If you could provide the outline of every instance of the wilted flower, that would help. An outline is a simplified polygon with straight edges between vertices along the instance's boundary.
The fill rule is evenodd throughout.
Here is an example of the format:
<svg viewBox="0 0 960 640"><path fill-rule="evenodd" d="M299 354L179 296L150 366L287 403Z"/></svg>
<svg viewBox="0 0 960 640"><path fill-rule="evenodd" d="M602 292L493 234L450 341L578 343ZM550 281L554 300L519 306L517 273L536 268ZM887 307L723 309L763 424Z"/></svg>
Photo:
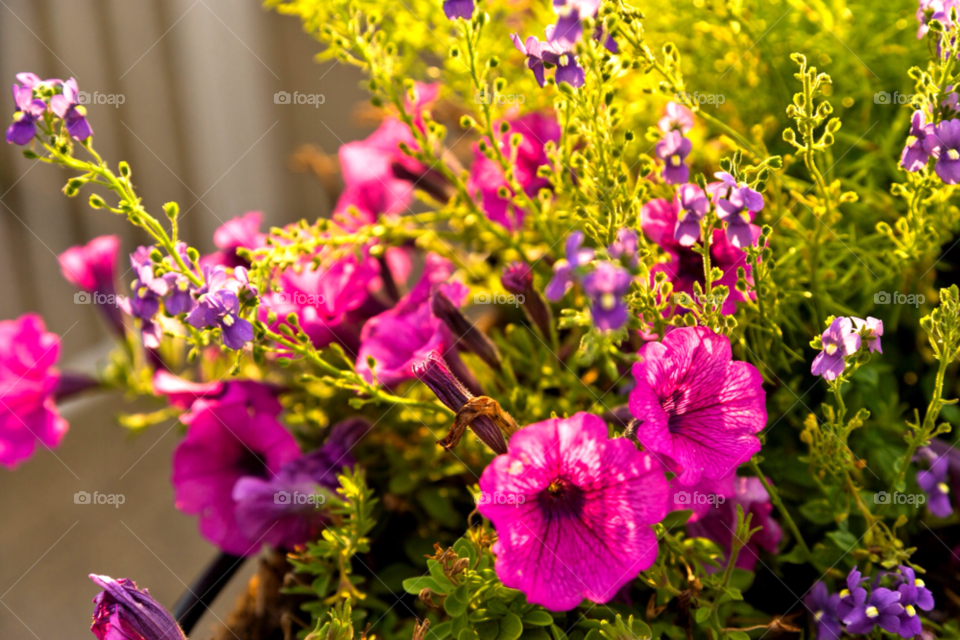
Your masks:
<svg viewBox="0 0 960 640"><path fill-rule="evenodd" d="M58 445L68 429L68 423L60 415L53 400L61 374L54 368L59 356L59 336L46 330L43 320L35 314L26 314L15 320L0 321L0 464L12 469L33 454L37 441L50 448Z"/></svg>
<svg viewBox="0 0 960 640"><path fill-rule="evenodd" d="M634 444L625 438L608 440L606 424L600 417L580 412L566 419L555 418L526 426L512 436L508 452L495 458L480 478L481 498L479 512L493 523L499 537L491 549L497 557L495 567L498 576L506 586L522 590L529 602L557 611L575 608L584 598L601 603L612 599L621 587L653 564L658 554L657 539L649 525L660 521L667 513L669 487L660 467L649 454L637 451Z"/></svg>
<svg viewBox="0 0 960 640"><path fill-rule="evenodd" d="M21 87L15 84L12 87L14 101L17 107L12 124L8 128L6 132L6 139L9 144L26 145L31 141L36 133L36 121L41 118L46 108L46 104L41 100L33 98L33 90L29 87Z"/></svg>
<svg viewBox="0 0 960 640"><path fill-rule="evenodd" d="M684 163L692 148L692 143L677 130L671 130L664 134L663 138L656 144L655 151L656 156L665 162L662 174L663 179L666 184L683 184L689 179L689 168Z"/></svg>
<svg viewBox="0 0 960 640"><path fill-rule="evenodd" d="M845 357L852 355L860 348L861 342L860 336L852 331L852 322L850 318L842 317L836 317L828 329L822 334L821 339L823 349L815 358L812 364L811 371L812 375L820 375L827 380L834 380L845 370Z"/></svg>
<svg viewBox="0 0 960 640"><path fill-rule="evenodd" d="M62 94L54 95L50 101L50 109L63 120L70 135L77 140L81 141L85 140L93 134L92 129L86 119L86 109L79 102L79 94L76 81L73 77L62 84Z"/></svg>
<svg viewBox="0 0 960 640"><path fill-rule="evenodd" d="M171 614L152 598L147 589L139 590L134 582L128 579L115 580L109 576L90 574L89 578L103 590L94 597L93 621L91 630L99 640L187 640L185 635Z"/></svg>
<svg viewBox="0 0 960 640"><path fill-rule="evenodd" d="M629 398L630 412L640 423L635 434L647 450L668 457L679 465L678 476L683 484L694 484L703 476L714 480L726 477L761 448L756 434L765 427L767 415L761 376L753 365L733 360L729 339L702 327L683 327L667 333L661 342L648 342L639 351L640 361L632 366L637 383Z"/></svg>

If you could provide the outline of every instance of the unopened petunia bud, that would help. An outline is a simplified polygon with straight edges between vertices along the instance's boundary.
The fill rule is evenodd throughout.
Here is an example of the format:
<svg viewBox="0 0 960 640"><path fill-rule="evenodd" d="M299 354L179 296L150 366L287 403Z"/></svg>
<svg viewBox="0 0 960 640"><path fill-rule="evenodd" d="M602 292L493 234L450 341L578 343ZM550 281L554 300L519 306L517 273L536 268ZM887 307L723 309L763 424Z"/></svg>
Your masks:
<svg viewBox="0 0 960 640"><path fill-rule="evenodd" d="M500 355L494 343L480 330L471 323L442 291L438 290L433 293L431 300L431 310L436 317L443 321L453 334L464 347L475 354L491 367L497 370L501 368Z"/></svg>
<svg viewBox="0 0 960 640"><path fill-rule="evenodd" d="M515 262L508 265L504 270L501 280L505 289L518 297L518 301L531 322L538 328L545 339L549 339L552 323L552 317L550 311L543 298L533 285L533 274L529 265L519 262Z"/></svg>
<svg viewBox="0 0 960 640"><path fill-rule="evenodd" d="M114 580L108 576L100 576L92 574L88 577L103 589L94 599L93 623L90 630L101 640L110 640L132 638L147 640L186 640L186 637L171 614L152 598L147 590L138 590L134 582L127 579Z"/></svg>

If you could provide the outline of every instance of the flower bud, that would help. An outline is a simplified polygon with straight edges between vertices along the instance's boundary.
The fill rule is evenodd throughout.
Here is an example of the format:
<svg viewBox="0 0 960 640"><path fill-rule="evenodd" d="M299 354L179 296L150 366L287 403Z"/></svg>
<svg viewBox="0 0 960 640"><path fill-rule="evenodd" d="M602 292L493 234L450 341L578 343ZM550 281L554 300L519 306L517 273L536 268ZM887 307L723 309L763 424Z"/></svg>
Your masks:
<svg viewBox="0 0 960 640"><path fill-rule="evenodd" d="M495 345L483 332L476 328L442 292L438 290L433 293L431 300L431 309L434 315L443 321L453 334L467 349L475 354L491 367L497 370L501 369L500 355Z"/></svg>

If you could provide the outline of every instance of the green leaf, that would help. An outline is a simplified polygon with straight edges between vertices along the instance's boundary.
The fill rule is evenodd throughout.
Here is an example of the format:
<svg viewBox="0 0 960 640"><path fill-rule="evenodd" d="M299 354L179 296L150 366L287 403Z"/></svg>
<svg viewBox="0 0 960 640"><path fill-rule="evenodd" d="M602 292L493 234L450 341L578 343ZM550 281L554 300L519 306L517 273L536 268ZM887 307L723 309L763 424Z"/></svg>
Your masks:
<svg viewBox="0 0 960 640"><path fill-rule="evenodd" d="M704 623L710 616L712 612L712 609L708 607L702 607L697 609L695 615L695 619L697 623Z"/></svg>
<svg viewBox="0 0 960 640"><path fill-rule="evenodd" d="M684 525L693 514L693 510L680 510L671 512L660 522L667 530Z"/></svg>
<svg viewBox="0 0 960 640"><path fill-rule="evenodd" d="M815 499L807 502L800 506L799 510L804 517L813 523L822 525L834 522L834 510L830 503L825 499Z"/></svg>
<svg viewBox="0 0 960 640"><path fill-rule="evenodd" d="M450 621L446 621L435 626L430 627L427 634L427 640L443 640L449 636L451 632L452 623Z"/></svg>
<svg viewBox="0 0 960 640"><path fill-rule="evenodd" d="M750 636L746 633L741 631L732 631L728 633L728 637L732 640L750 640Z"/></svg>
<svg viewBox="0 0 960 640"><path fill-rule="evenodd" d="M472 629L466 628L461 630L458 636L458 640L479 640L479 635Z"/></svg>
<svg viewBox="0 0 960 640"><path fill-rule="evenodd" d="M496 640L518 640L523 630L523 625L521 619L515 614L510 612L500 620L500 632Z"/></svg>
<svg viewBox="0 0 960 640"><path fill-rule="evenodd" d="M455 618L463 615L466 613L468 606L468 601L459 599L460 590L465 588L461 587L455 592L444 600L444 609L450 616ZM466 596L465 592L463 595Z"/></svg>
<svg viewBox="0 0 960 640"><path fill-rule="evenodd" d="M521 640L550 640L550 636L544 627L534 627L532 628L525 628L521 637Z"/></svg>
<svg viewBox="0 0 960 640"><path fill-rule="evenodd" d="M639 619L633 619L632 629L633 633L637 636L637 640L650 640L653 636L652 630L647 623Z"/></svg>
<svg viewBox="0 0 960 640"><path fill-rule="evenodd" d="M423 577L407 579L403 581L403 587L406 592L411 594L418 595L424 588L428 588L438 594L445 595L448 591L441 587L437 580L429 576L423 576Z"/></svg>
<svg viewBox="0 0 960 640"><path fill-rule="evenodd" d="M850 532L837 530L829 533L827 535L834 543L837 547L845 553L849 553L858 543L858 538Z"/></svg>
<svg viewBox="0 0 960 640"><path fill-rule="evenodd" d="M445 594L452 592L454 589L454 585L444 574L442 565L436 561L428 558L427 565L430 573L442 590L437 592Z"/></svg>
<svg viewBox="0 0 960 640"><path fill-rule="evenodd" d="M496 640L500 632L499 620L486 620L476 624L474 627L481 640Z"/></svg>
<svg viewBox="0 0 960 640"><path fill-rule="evenodd" d="M450 489L446 487L427 487L417 492L417 497L420 503L430 517L442 524L449 527L456 527L462 522L462 517L454 507L450 495Z"/></svg>
<svg viewBox="0 0 960 640"><path fill-rule="evenodd" d="M476 563L477 557L477 552L473 545L468 541L462 538L460 538L453 546L454 550L460 558L469 558L471 567Z"/></svg>
<svg viewBox="0 0 960 640"><path fill-rule="evenodd" d="M544 627L553 624L554 620L550 614L543 610L536 610L536 609L528 612L523 616L522 621L525 625L531 625L540 627Z"/></svg>

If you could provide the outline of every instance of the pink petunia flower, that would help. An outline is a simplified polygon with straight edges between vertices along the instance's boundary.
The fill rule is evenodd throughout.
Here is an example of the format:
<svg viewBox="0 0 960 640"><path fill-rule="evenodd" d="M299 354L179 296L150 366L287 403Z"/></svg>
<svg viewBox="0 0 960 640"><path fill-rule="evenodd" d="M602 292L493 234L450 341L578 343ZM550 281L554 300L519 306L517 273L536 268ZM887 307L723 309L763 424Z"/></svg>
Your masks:
<svg viewBox="0 0 960 640"><path fill-rule="evenodd" d="M35 314L26 314L17 319L0 322L0 464L12 469L33 454L38 441L48 448L58 446L70 425L59 414L53 397L61 375L54 367L59 357L59 336L46 331L43 320Z"/></svg>
<svg viewBox="0 0 960 640"><path fill-rule="evenodd" d="M694 294L694 282L699 282L702 286L705 282L702 256L675 238L678 225L678 211L675 203L662 199L655 199L643 205L641 212L641 228L646 236L665 251L670 258L669 262L655 265L651 270L651 283L656 272L664 271L673 285L674 292ZM747 277L747 282L752 284L752 268L747 262L745 252L733 246L722 229L714 229L711 245L711 265L721 269L723 276L713 284L728 286L729 296L723 301L722 312L731 316L736 310L736 303L745 299L742 293L736 289L738 267L744 267ZM760 228L755 225L750 225L754 241L760 236Z"/></svg>
<svg viewBox="0 0 960 640"><path fill-rule="evenodd" d="M435 254L429 252L420 280L396 306L368 320L363 327L361 334L361 345L357 357L356 370L372 383L375 373L378 381L387 386L392 386L406 380L414 378L413 365L424 360L430 352L437 351L449 361L458 356L448 353L456 343L450 330L431 310L430 298L433 290L438 288L457 307L461 306L468 292L467 287L459 282L449 282L454 270L451 262ZM370 369L367 360L372 356L376 361L375 372Z"/></svg>
<svg viewBox="0 0 960 640"><path fill-rule="evenodd" d="M59 259L62 273L66 280L81 290L94 296L93 301L119 336L125 334L122 317L116 298L116 290L115 286L117 257L120 241L119 237L111 235L96 237L85 245L72 247L60 254Z"/></svg>
<svg viewBox="0 0 960 640"><path fill-rule="evenodd" d="M266 246L266 235L259 231L262 221L262 213L258 211L253 211L231 219L215 230L213 240L219 251L209 255L203 256L200 260L201 267L209 266L213 267L218 265L230 268L241 266L249 266L249 262L238 255L237 250L241 248L252 250Z"/></svg>
<svg viewBox="0 0 960 640"><path fill-rule="evenodd" d="M661 342L646 343L639 351L640 361L633 365L633 374L637 382L629 397L629 410L639 422L637 437L648 451L668 457L678 465L679 481L685 485L695 484L703 477L715 480L727 477L761 448L756 434L766 425L765 392L762 387L762 377L755 367L745 362L733 361L729 339L702 327L685 327L669 332Z"/></svg>
<svg viewBox="0 0 960 640"><path fill-rule="evenodd" d="M665 115L658 121L658 127L665 133L673 130L677 130L684 134L690 131L694 125L694 115L692 111L684 105L671 101L667 103L664 111Z"/></svg>
<svg viewBox="0 0 960 640"><path fill-rule="evenodd" d="M549 187L549 180L537 176L537 168L550 162L543 147L549 141L558 142L561 134L560 126L553 117L537 113L532 113L509 122L510 130L501 136L499 142L502 151L507 158L511 157L510 138L515 133L521 135L521 142L516 151L516 161L513 167L514 175L525 193L533 199L541 189ZM471 192L478 192L482 201L482 207L488 218L512 231L522 228L525 211L512 204L512 197L502 198L498 192L501 187L509 189L498 161L487 159L476 145L474 151L475 160L471 167L468 188Z"/></svg>
<svg viewBox="0 0 960 640"><path fill-rule="evenodd" d="M194 400L189 412L179 418L187 427L187 433L173 454L172 473L176 507L182 512L199 516L199 528L201 535L227 553L244 556L256 553L263 541L246 537L238 527L235 515L235 502L232 496L234 486L241 477L273 478L284 465L300 456L300 450L293 437L276 419L277 412L263 410L248 391L248 385L228 384L225 394L219 398Z"/></svg>
<svg viewBox="0 0 960 640"><path fill-rule="evenodd" d="M573 609L585 598L600 603L611 600L620 588L652 565L658 554L657 539L649 525L661 521L667 512L669 486L659 465L651 455L638 451L628 439L608 439L606 423L597 416L580 412L567 419L556 418L526 426L511 437L507 453L497 456L481 475L479 512L494 524L499 538L492 548L497 557L495 571L506 586L521 590L530 602L556 611Z"/></svg>
<svg viewBox="0 0 960 640"><path fill-rule="evenodd" d="M735 567L750 571L754 569L761 550L776 554L782 535L782 531L779 525L771 516L773 508L768 495L759 478L735 477L734 482L734 491L732 497L716 507L709 509L705 515L696 521L688 523L687 530L690 536L708 538L721 545L729 553L731 543L736 525L736 506L741 505L745 515L752 514L751 528L762 527L750 540L747 546L741 549Z"/></svg>

